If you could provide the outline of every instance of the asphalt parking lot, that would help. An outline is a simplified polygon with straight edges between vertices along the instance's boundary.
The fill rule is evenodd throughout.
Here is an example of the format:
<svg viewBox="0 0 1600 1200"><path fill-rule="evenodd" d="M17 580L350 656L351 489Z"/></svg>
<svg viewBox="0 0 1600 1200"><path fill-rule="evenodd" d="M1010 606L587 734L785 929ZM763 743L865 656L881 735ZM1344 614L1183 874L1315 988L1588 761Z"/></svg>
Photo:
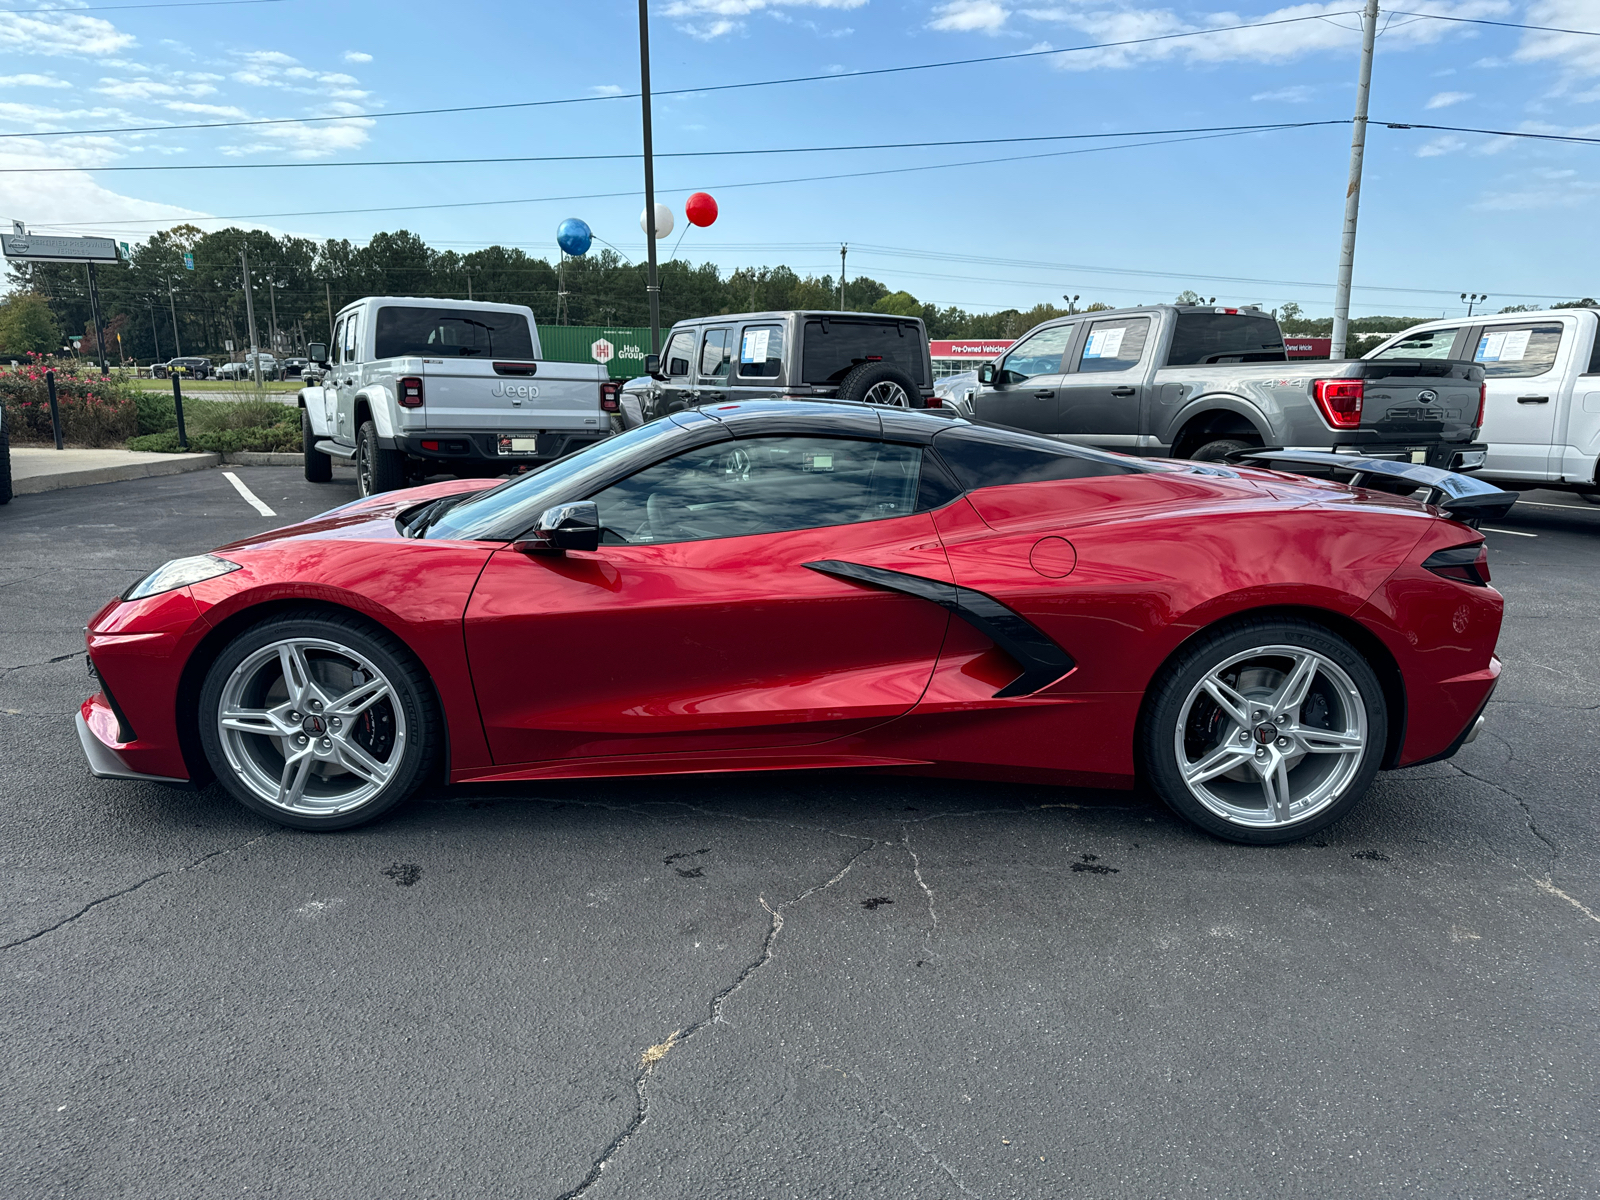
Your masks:
<svg viewBox="0 0 1600 1200"><path fill-rule="evenodd" d="M790 1197L1580 1197L1600 1195L1600 505L1534 492L1489 535L1495 584L1507 595L1503 676L1486 733L1451 762L1384 775L1352 818L1309 843L1262 850L1217 843L1138 795L811 773L433 790L374 826L332 836L295 833L260 820L222 794L90 779L70 719L87 688L80 627L106 599L159 562L308 516L354 497L353 483L307 484L293 468L233 469L273 516L260 514L219 470L19 497L0 513L0 984L7 1033L0 1076L0 1194L9 1197Z"/></svg>

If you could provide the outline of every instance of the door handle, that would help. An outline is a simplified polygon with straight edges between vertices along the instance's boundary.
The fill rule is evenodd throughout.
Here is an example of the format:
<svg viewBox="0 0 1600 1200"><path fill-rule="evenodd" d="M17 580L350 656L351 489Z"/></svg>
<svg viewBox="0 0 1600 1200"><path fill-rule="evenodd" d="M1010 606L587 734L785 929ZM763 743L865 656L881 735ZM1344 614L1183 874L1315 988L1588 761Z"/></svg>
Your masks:
<svg viewBox="0 0 1600 1200"><path fill-rule="evenodd" d="M727 392L702 392L701 396L703 400L712 401L719 401L727 399Z"/></svg>
<svg viewBox="0 0 1600 1200"><path fill-rule="evenodd" d="M1125 397L1135 395L1135 388L1128 386L1120 386L1112 389L1110 394L1115 397Z"/></svg>
<svg viewBox="0 0 1600 1200"><path fill-rule="evenodd" d="M1539 404L1548 403L1550 397L1537 395L1530 395L1526 396L1519 396L1516 403L1523 404Z"/></svg>
<svg viewBox="0 0 1600 1200"><path fill-rule="evenodd" d="M1038 398L1052 398L1055 394L1054 390L1037 390L1032 394Z"/></svg>

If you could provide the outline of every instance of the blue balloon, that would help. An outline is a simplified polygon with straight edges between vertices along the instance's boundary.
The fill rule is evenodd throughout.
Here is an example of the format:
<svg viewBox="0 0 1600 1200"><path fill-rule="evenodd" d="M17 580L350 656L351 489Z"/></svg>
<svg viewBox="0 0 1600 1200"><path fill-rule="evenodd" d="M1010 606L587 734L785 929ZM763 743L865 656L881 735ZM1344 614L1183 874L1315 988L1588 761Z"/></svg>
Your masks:
<svg viewBox="0 0 1600 1200"><path fill-rule="evenodd" d="M584 255L592 246L592 233L590 227L583 220L575 218L567 218L558 227L556 240L560 249L568 255L576 257Z"/></svg>

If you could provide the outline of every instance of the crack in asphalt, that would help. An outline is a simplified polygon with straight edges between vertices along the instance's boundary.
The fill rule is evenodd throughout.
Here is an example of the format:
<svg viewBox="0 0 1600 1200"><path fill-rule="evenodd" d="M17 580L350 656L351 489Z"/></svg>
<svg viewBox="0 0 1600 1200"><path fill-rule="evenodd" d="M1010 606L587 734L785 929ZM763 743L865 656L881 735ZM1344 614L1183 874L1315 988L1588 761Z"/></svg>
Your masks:
<svg viewBox="0 0 1600 1200"><path fill-rule="evenodd" d="M1528 829L1550 852L1552 862L1559 857L1561 852L1558 846L1538 828L1531 807L1523 798L1513 791L1474 773L1452 761L1446 764L1462 775L1482 783L1512 799L1522 809ZM1491 734L1489 736L1506 748L1508 755L1508 761L1516 761L1515 748L1508 742Z"/></svg>
<svg viewBox="0 0 1600 1200"><path fill-rule="evenodd" d="M760 955L744 968L732 983L715 994L709 1003L707 1015L684 1029L675 1032L663 1043L646 1051L635 1074L636 1109L632 1119L604 1150L577 1185L559 1195L555 1200L577 1200L598 1182L610 1164L648 1120L648 1095L645 1085L654 1068L673 1049L686 1043L711 1025L728 1023L722 1018L722 1009L726 1001L744 987L774 956L774 946L783 929L787 910L842 880L860 859L882 844L878 839L858 839L870 842L850 857L843 867L826 880L773 907L762 896L758 897L760 905L769 915L769 928L763 941Z"/></svg>
<svg viewBox="0 0 1600 1200"><path fill-rule="evenodd" d="M124 888L93 900L75 912L52 925L21 938L0 945L0 951L11 949L35 940L75 922L99 906L137 891L149 884L168 876L184 873L218 857L230 854L265 840L280 831L272 830L247 841L206 854L185 865L155 873Z"/></svg>
<svg viewBox="0 0 1600 1200"><path fill-rule="evenodd" d="M967 1187L953 1168L945 1162L929 1147L924 1145L913 1130L887 1109L882 1109L879 1114L888 1120L896 1129L903 1136L922 1154L944 1171L964 1196L979 1196Z"/></svg>
<svg viewBox="0 0 1600 1200"><path fill-rule="evenodd" d="M87 652L81 650L51 658L41 662L22 664L0 668L0 676L6 675L14 671L30 669L58 663L82 656Z"/></svg>
<svg viewBox="0 0 1600 1200"><path fill-rule="evenodd" d="M926 956L930 959L936 956L932 946L934 937L938 931L938 917L935 905L935 897L931 888L926 882L920 869L920 860L909 839L909 825L903 825L901 843L911 860L913 876L924 895L930 921L930 928L924 933L924 947Z"/></svg>

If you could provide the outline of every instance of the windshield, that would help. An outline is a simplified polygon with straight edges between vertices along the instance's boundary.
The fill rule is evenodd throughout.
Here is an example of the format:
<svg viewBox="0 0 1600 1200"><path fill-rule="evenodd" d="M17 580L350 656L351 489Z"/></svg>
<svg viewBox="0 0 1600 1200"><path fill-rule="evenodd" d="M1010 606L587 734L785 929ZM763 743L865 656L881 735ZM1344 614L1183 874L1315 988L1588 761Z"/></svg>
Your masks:
<svg viewBox="0 0 1600 1200"><path fill-rule="evenodd" d="M659 439L664 440L683 432L671 419L661 419L594 444L585 449L481 493L443 513L425 532L425 538L474 540L494 530L521 522L529 526L543 510L559 503L585 498L602 476L610 471L618 455L627 455Z"/></svg>
<svg viewBox="0 0 1600 1200"><path fill-rule="evenodd" d="M440 357L497 356L502 358L531 360L536 358L528 318L523 313L443 308L384 306L377 311L374 358L382 359L406 356Z"/></svg>

